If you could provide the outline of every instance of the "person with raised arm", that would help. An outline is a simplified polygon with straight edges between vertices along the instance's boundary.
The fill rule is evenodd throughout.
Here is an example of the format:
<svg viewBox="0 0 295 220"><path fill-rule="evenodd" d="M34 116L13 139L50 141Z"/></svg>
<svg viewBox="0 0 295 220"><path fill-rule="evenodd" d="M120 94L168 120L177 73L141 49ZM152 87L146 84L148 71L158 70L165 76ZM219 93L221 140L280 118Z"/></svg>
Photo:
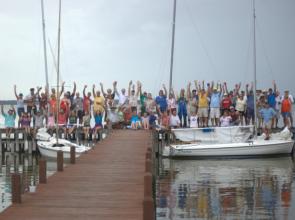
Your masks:
<svg viewBox="0 0 295 220"><path fill-rule="evenodd" d="M158 109L158 113L159 111L163 112L166 111L168 106L167 101L167 90L164 84L163 85L163 91L162 88L159 92L159 94L156 98L155 101L157 105Z"/></svg>
<svg viewBox="0 0 295 220"><path fill-rule="evenodd" d="M185 127L183 128L187 127L187 103L188 103L186 98L185 91L186 90L182 89L181 88L179 97L177 97L178 111L178 116L180 120L180 127Z"/></svg>
<svg viewBox="0 0 295 220"><path fill-rule="evenodd" d="M208 106L209 108L208 101L208 97L210 86L210 84L207 84L207 92L205 89L204 81L202 81L202 88L200 84L197 86L199 87L198 92L198 101L199 99L198 106L198 116L200 119L202 128L203 127L208 127Z"/></svg>
<svg viewBox="0 0 295 220"><path fill-rule="evenodd" d="M16 113L14 108L12 105L11 107L6 114L4 111L4 108L2 104L1 108L1 112L5 120L5 124L6 134L7 137L10 137L10 135L13 131L15 127L15 125Z"/></svg>
<svg viewBox="0 0 295 220"><path fill-rule="evenodd" d="M211 87L209 91L209 96L211 97L210 108L210 114L211 122L212 126L219 126L220 122L220 108L223 94L222 91L221 85L219 82L215 87L214 82L212 82L211 85Z"/></svg>
<svg viewBox="0 0 295 220"><path fill-rule="evenodd" d="M139 82L139 87L140 103L140 107L141 113L143 116L146 111L146 107L147 93L146 91L142 92L142 84L143 83Z"/></svg>
<svg viewBox="0 0 295 220"><path fill-rule="evenodd" d="M86 93L86 91L87 85L85 85L83 91L83 110L84 112L88 111L86 112L91 112L91 92L87 92L87 96Z"/></svg>
<svg viewBox="0 0 295 220"><path fill-rule="evenodd" d="M190 117L191 115L195 115L197 113L198 99L197 93L197 89L192 89L191 91L191 83L188 84L187 94L188 106L189 107L188 114L189 120L190 122ZM195 79L195 85L197 85L197 81Z"/></svg>
<svg viewBox="0 0 295 220"><path fill-rule="evenodd" d="M97 112L97 111L101 113L102 115L105 111L105 98L102 96L100 91L99 90L95 91L95 84L93 84L93 88L92 90L94 99L93 104L93 112Z"/></svg>
<svg viewBox="0 0 295 220"><path fill-rule="evenodd" d="M131 108L131 112L132 112L136 111L137 113L138 107L138 99L140 83L138 81L137 84L137 90L135 93L135 85L132 85L132 81L130 81L129 84L128 91L129 101L129 105ZM132 86L132 90L131 88Z"/></svg>
<svg viewBox="0 0 295 220"><path fill-rule="evenodd" d="M14 93L17 100L17 102L16 106L18 117L20 118L23 112L24 113L25 111L25 103L23 98L23 94L21 93L17 94L16 87L16 85L14 85ZM18 127L20 127L20 123L18 120Z"/></svg>
<svg viewBox="0 0 295 220"><path fill-rule="evenodd" d="M100 83L101 88L101 92L103 95L105 99L105 102L107 110L114 106L115 90L115 81L113 84L113 92L112 89L107 89L107 91L105 94L104 88L102 83Z"/></svg>
<svg viewBox="0 0 295 220"><path fill-rule="evenodd" d="M246 125L250 125L250 124L254 125L255 121L254 104L254 96L253 87L253 83L251 83L251 87L249 92L249 84L246 84L246 94L247 98L246 105Z"/></svg>
<svg viewBox="0 0 295 220"><path fill-rule="evenodd" d="M127 106L128 98L128 94L127 96L125 88L123 88L121 89L121 93L118 92L117 85L117 81L115 81L114 84L114 89L115 93L118 97L119 98L119 102L118 103L119 107L124 108L128 107Z"/></svg>
<svg viewBox="0 0 295 220"><path fill-rule="evenodd" d="M73 87L72 93L69 91L66 92L66 93L71 105L70 106L70 110L73 110L75 108L74 104L74 100L76 92L76 87L77 89L76 82L73 82L74 86Z"/></svg>
<svg viewBox="0 0 295 220"><path fill-rule="evenodd" d="M84 98L80 97L80 93L78 92L76 92L76 96L73 102L74 108L75 112L76 111L78 119L79 119L79 125L82 125L84 113L83 110L83 99Z"/></svg>
<svg viewBox="0 0 295 220"><path fill-rule="evenodd" d="M42 88L43 87L37 87L37 91L35 94L35 89L33 88L30 89L30 94L25 97L25 102L27 105L27 111L30 115L32 112L33 109L35 114L37 109L36 106L36 98L39 92Z"/></svg>
<svg viewBox="0 0 295 220"><path fill-rule="evenodd" d="M172 110L177 108L176 99L175 93L173 88L171 88L171 92L170 90L169 96L167 100L167 113L168 115L171 114Z"/></svg>

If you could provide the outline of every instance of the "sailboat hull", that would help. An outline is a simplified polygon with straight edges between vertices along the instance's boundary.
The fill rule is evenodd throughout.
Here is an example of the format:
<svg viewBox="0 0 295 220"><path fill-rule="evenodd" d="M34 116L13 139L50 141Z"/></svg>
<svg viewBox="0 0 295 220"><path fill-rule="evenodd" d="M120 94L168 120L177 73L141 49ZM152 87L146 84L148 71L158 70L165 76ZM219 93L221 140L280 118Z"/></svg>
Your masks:
<svg viewBox="0 0 295 220"><path fill-rule="evenodd" d="M225 156L255 156L270 155L287 154L291 154L294 144L294 140L267 140L269 141L261 140L257 140L252 142L239 143L219 144L212 144L208 145L200 144L176 145L172 145L165 148L163 152L163 156L178 157L178 156L185 157L187 156L196 157Z"/></svg>

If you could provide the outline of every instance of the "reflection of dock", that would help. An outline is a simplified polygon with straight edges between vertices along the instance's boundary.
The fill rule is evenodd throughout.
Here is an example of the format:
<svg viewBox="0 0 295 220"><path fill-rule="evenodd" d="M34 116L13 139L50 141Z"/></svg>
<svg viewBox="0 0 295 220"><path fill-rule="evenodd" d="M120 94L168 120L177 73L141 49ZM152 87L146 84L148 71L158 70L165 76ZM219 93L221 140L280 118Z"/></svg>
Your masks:
<svg viewBox="0 0 295 220"><path fill-rule="evenodd" d="M145 131L115 130L108 138L101 142L92 150L78 158L76 164L67 166L63 172L59 172L50 177L47 184L38 185L36 194L25 194L23 197L23 203L18 205L13 205L0 214L0 220L17 219L43 220L50 219L104 219L137 220L142 219L142 203L144 195L143 182L145 162L145 153L150 141L150 133Z"/></svg>

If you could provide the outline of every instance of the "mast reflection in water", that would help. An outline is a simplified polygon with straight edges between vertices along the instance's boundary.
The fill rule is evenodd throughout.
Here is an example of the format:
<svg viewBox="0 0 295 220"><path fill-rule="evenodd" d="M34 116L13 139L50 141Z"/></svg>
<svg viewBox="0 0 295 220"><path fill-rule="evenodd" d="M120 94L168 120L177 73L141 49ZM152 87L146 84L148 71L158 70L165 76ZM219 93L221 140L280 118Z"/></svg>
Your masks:
<svg viewBox="0 0 295 220"><path fill-rule="evenodd" d="M294 219L295 214L294 185L293 181L294 175L293 162L291 157L276 157L272 158L246 159L235 159L183 160L163 159L159 161L159 172L156 185L157 213L157 220L176 219Z"/></svg>

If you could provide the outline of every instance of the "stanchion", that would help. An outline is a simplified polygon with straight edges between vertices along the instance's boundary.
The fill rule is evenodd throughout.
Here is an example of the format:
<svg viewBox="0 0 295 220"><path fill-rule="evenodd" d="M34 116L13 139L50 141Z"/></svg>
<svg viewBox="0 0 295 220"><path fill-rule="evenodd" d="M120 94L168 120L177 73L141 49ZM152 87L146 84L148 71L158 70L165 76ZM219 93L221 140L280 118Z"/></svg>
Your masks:
<svg viewBox="0 0 295 220"><path fill-rule="evenodd" d="M60 149L58 152L57 150L57 171L63 171L63 153Z"/></svg>

